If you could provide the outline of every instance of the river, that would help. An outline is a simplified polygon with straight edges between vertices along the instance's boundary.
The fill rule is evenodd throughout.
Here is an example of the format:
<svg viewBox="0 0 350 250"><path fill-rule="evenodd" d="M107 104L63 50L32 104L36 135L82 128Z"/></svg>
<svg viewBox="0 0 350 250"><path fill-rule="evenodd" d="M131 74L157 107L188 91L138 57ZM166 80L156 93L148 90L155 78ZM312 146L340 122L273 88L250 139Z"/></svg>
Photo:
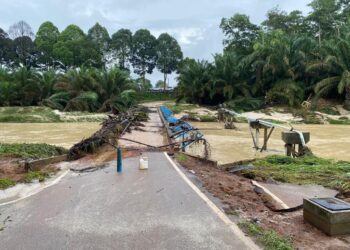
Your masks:
<svg viewBox="0 0 350 250"><path fill-rule="evenodd" d="M263 153L258 152L253 148L253 144L248 125L243 123L237 124L239 130L227 130L223 129L224 123L215 123L193 122L192 125L198 128L200 128L211 146L211 158L219 162L220 165L242 160L265 156L268 154L283 154L285 153L283 141L281 139L281 130L275 129L268 143L268 151ZM333 158L339 160L343 160L350 161L350 126L346 125L295 125L295 129L307 132L310 132L310 142L307 144L315 155L326 158ZM200 154L200 147L194 146L189 152L193 154ZM260 140L260 145L262 142L262 137Z"/></svg>
<svg viewBox="0 0 350 250"><path fill-rule="evenodd" d="M225 164L241 160L250 159L264 156L268 154L284 154L284 144L281 138L281 130L277 129L273 132L268 144L268 152L260 153L253 149L253 143L249 131L248 125L243 123L237 125L239 130L227 130L223 129L223 123L219 123L193 122L192 125L202 130L211 147L211 158L217 161L221 164ZM99 122L78 122L76 123L0 123L0 142L15 143L45 143L52 144L68 148L82 139L88 137L100 128ZM312 134L308 145L315 155L322 157L350 161L350 126L344 125L295 125L295 128L302 131L308 131ZM195 146L191 148L190 153L195 154L201 154L202 147ZM132 138L136 140L141 138ZM150 142L156 138L153 138Z"/></svg>
<svg viewBox="0 0 350 250"><path fill-rule="evenodd" d="M64 147L69 148L76 143L83 139L88 137L95 132L100 128L99 122L72 122L70 123L0 123L0 142L7 143L44 143L51 144Z"/></svg>

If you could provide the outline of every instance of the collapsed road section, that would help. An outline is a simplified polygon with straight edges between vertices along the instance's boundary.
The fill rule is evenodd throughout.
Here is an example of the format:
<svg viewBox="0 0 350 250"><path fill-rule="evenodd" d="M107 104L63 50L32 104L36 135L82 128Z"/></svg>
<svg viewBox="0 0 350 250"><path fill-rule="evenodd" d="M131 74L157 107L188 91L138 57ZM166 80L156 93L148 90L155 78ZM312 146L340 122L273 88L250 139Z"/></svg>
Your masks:
<svg viewBox="0 0 350 250"><path fill-rule="evenodd" d="M184 152L185 152L188 147L193 144L202 142L204 145L204 157L208 159L209 155L208 144L204 137L204 136L200 130L194 127L189 123L181 119L174 118L172 111L168 108L162 105L159 109L159 113L163 122L165 126L169 142L169 143L174 144L179 143L179 149Z"/></svg>

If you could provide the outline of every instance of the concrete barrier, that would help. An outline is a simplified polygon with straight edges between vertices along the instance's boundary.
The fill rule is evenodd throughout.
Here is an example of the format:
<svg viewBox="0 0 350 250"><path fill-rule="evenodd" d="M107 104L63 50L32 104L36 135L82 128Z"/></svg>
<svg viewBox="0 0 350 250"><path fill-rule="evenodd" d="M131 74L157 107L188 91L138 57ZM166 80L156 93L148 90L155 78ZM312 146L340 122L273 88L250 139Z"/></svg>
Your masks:
<svg viewBox="0 0 350 250"><path fill-rule="evenodd" d="M25 168L28 172L28 170L36 171L40 170L44 167L50 164L58 163L59 162L66 161L67 159L67 155L65 154L63 155L61 155L47 158L35 160L27 161L25 163Z"/></svg>
<svg viewBox="0 0 350 250"><path fill-rule="evenodd" d="M337 235L350 234L350 209L336 210L327 209L327 208L319 204L313 199L303 199L303 206L304 210L303 213L304 219L325 233L330 236ZM336 206L350 207L350 204L338 199L334 198L323 198L318 200L324 200L332 205L336 204Z"/></svg>

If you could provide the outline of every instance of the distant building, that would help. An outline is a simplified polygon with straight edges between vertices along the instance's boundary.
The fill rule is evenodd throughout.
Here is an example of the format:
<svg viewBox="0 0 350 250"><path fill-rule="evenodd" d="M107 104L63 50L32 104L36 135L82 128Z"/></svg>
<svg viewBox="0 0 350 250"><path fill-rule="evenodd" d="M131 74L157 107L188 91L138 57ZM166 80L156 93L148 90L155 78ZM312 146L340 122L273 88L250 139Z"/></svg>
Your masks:
<svg viewBox="0 0 350 250"><path fill-rule="evenodd" d="M155 93L158 92L173 92L174 90L174 88L172 87L167 87L164 91L164 88L152 88L148 91L151 92Z"/></svg>

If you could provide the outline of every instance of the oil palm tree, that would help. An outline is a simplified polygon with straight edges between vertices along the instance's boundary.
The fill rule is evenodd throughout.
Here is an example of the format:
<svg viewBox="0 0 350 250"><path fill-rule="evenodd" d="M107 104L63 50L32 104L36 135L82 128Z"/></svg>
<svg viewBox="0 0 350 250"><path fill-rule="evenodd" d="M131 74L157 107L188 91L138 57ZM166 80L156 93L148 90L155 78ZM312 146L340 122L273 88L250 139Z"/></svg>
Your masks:
<svg viewBox="0 0 350 250"><path fill-rule="evenodd" d="M82 111L95 111L99 106L98 93L99 87L97 82L92 76L93 73L92 70L84 67L77 69L72 69L62 76L55 85L55 89L61 93L60 97L68 95L70 98L66 105L64 109L66 111L73 111L77 110Z"/></svg>
<svg viewBox="0 0 350 250"><path fill-rule="evenodd" d="M51 69L51 70L40 72L36 75L36 79L35 80L37 81L39 90L40 90L40 95L39 99L40 101L51 96L52 95L54 91L54 87L58 80L59 76L59 74L55 72L55 71Z"/></svg>
<svg viewBox="0 0 350 250"><path fill-rule="evenodd" d="M12 76L13 84L15 85L15 89L17 94L15 99L13 100L13 104L22 106L23 105L27 106L30 105L36 105L40 98L40 90L38 82L35 80L37 77L37 73L35 70L26 68L27 67L21 67L12 72Z"/></svg>
<svg viewBox="0 0 350 250"><path fill-rule="evenodd" d="M309 65L308 72L315 74L321 75L322 79L316 83L315 89L316 97L328 96L333 93L336 93L340 95L344 95L345 99L344 106L346 109L350 110L350 42L350 34L344 39L340 38L335 41L327 42L322 48L322 54L324 55L322 59L313 63Z"/></svg>
<svg viewBox="0 0 350 250"><path fill-rule="evenodd" d="M247 81L247 76L246 76L243 68L240 63L241 59L236 53L230 52L226 52L222 55L218 54L214 56L214 65L212 75L211 98L215 95L223 95L227 101L235 97L248 97L251 95Z"/></svg>
<svg viewBox="0 0 350 250"><path fill-rule="evenodd" d="M255 73L255 77L256 91L263 95L276 84L281 83L281 80L290 81L307 81L306 66L316 55L316 43L313 39L306 37L302 37L290 36L278 30L268 33L262 35L261 40L254 45L254 52L247 56L242 62L247 68L251 67Z"/></svg>
<svg viewBox="0 0 350 250"><path fill-rule="evenodd" d="M210 103L211 79L211 74L213 66L206 61L196 61L192 59L185 59L180 66L178 80L178 101L181 99L186 99L186 101L194 103Z"/></svg>
<svg viewBox="0 0 350 250"><path fill-rule="evenodd" d="M122 70L118 68L113 68L108 71L105 70L97 71L95 77L96 81L98 82L100 87L99 92L100 100L102 104L99 111L106 111L113 108L119 111L134 105L136 98L136 92L132 89L130 75L128 71Z"/></svg>

